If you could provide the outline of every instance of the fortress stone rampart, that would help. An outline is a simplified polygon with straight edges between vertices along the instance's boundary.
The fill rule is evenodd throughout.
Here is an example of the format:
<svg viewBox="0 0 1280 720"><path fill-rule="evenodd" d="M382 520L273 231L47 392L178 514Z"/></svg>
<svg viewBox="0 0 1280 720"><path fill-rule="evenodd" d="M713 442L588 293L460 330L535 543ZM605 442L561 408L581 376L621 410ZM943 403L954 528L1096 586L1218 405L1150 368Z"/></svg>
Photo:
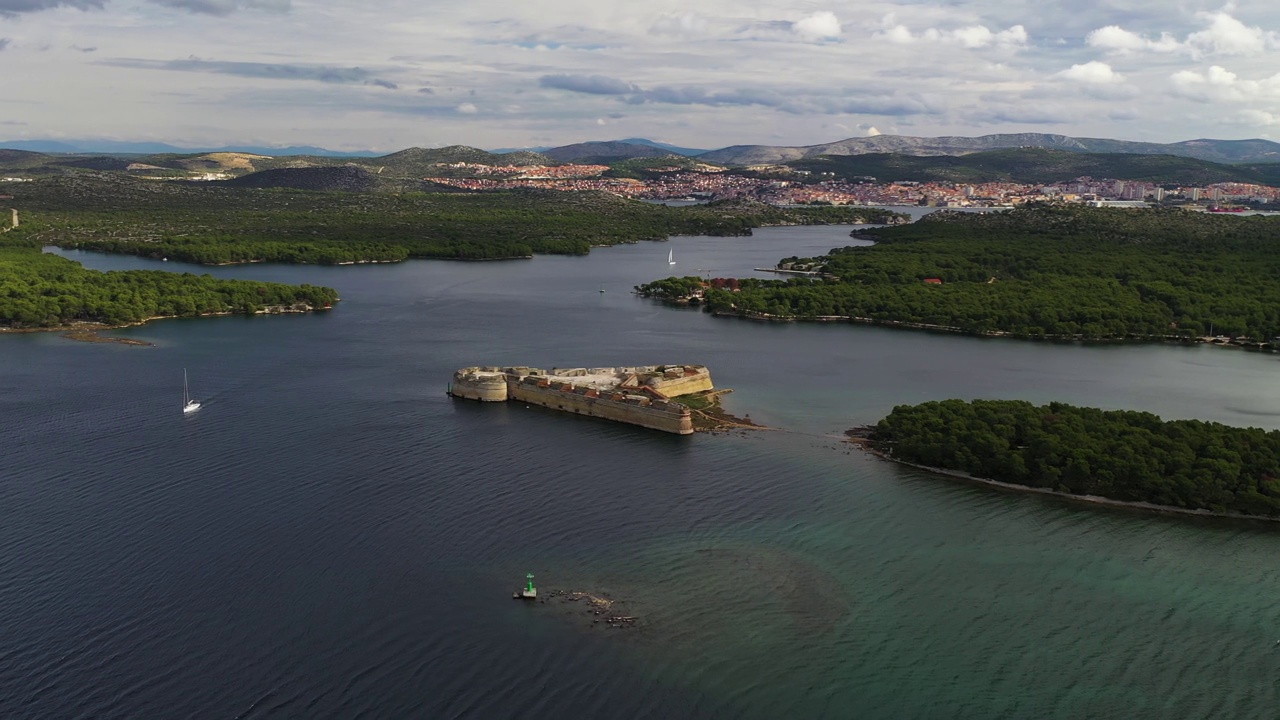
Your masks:
<svg viewBox="0 0 1280 720"><path fill-rule="evenodd" d="M465 368L455 373L448 393L452 396L486 402L517 401L552 409L627 423L676 434L692 434L693 428L689 409L670 397L713 389L709 371L702 365L660 365L611 368L557 368L550 371L522 366L508 367L489 366Z"/></svg>

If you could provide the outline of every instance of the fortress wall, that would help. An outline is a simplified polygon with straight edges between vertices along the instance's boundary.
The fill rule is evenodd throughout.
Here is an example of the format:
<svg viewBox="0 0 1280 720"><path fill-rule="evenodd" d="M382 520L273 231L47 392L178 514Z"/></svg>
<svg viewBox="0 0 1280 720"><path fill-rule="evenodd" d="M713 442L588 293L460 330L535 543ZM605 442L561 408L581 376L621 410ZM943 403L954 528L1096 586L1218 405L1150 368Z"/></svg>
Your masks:
<svg viewBox="0 0 1280 720"><path fill-rule="evenodd" d="M505 376L500 375L476 377L469 377L456 375L450 389L450 394L456 397L476 400L484 402L503 402L508 400L508 386Z"/></svg>
<svg viewBox="0 0 1280 720"><path fill-rule="evenodd" d="M510 399L552 409L637 425L652 429L679 434L693 434L692 422L687 411L679 412L679 407L662 408L614 401L604 397L559 390L554 387L542 388L529 383L512 382L510 386Z"/></svg>
<svg viewBox="0 0 1280 720"><path fill-rule="evenodd" d="M653 379L651 386L668 397L673 397L692 393L712 390L713 386L709 372L704 371L694 375L673 380L661 379Z"/></svg>
<svg viewBox="0 0 1280 720"><path fill-rule="evenodd" d="M645 381L646 384L665 395L671 397L705 391L714 390L709 370L705 366L661 366L667 368L664 373L654 376Z"/></svg>

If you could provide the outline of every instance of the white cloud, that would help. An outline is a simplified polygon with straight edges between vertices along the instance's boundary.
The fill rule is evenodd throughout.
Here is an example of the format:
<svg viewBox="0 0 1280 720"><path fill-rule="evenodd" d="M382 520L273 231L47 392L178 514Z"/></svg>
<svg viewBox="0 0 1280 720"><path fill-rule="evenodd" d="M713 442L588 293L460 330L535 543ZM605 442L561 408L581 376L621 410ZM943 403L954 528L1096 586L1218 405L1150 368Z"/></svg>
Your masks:
<svg viewBox="0 0 1280 720"><path fill-rule="evenodd" d="M0 54L5 100L2 120L33 134L198 140L203 145L249 141L386 149L408 142L500 147L570 143L603 129L618 137L662 135L688 147L764 142L802 145L877 132L931 136L1051 130L1073 135L1168 141L1197 137L1240 137L1280 111L1267 79L1280 69L1273 30L1280 30L1280 5L1259 0L1186 0L1164 5L1125 0L1070 4L996 2L992 0L871 0L863 4L788 0L650 0L640 3L559 0L528 4L481 0L450 4L407 0L0 0L0 37L13 40ZM1143 125L1125 125L1127 108L1141 108ZM276 12L288 8L288 32Z"/></svg>
<svg viewBox="0 0 1280 720"><path fill-rule="evenodd" d="M1248 26L1228 13L1229 8L1215 13L1197 13L1196 17L1204 24L1204 29L1188 34L1182 42L1168 32L1162 32L1157 39L1150 39L1116 25L1109 25L1094 30L1086 36L1086 45L1117 53L1145 52L1164 53L1182 52L1197 58L1207 56L1244 56L1257 55L1280 46L1280 35L1257 26Z"/></svg>
<svg viewBox="0 0 1280 720"><path fill-rule="evenodd" d="M1258 127L1264 127L1280 125L1280 115L1264 111L1250 109L1241 111L1238 117L1241 124Z"/></svg>
<svg viewBox="0 0 1280 720"><path fill-rule="evenodd" d="M899 24L886 29L881 34L882 37L894 43L905 44L913 42L915 39L910 30L904 25Z"/></svg>
<svg viewBox="0 0 1280 720"><path fill-rule="evenodd" d="M875 126L871 126L866 128L866 135L869 137L873 137L883 134Z"/></svg>
<svg viewBox="0 0 1280 720"><path fill-rule="evenodd" d="M834 13L827 11L820 11L812 14L794 23L791 30L806 40L825 40L838 38L842 33L842 25Z"/></svg>
<svg viewBox="0 0 1280 720"><path fill-rule="evenodd" d="M1123 81L1123 77L1114 71L1109 64L1098 61L1091 61L1086 63L1073 65L1069 68L1056 74L1056 76L1066 80L1088 84L1115 84Z"/></svg>
<svg viewBox="0 0 1280 720"><path fill-rule="evenodd" d="M894 14L886 15L881 24L881 31L875 35L894 43L903 44L920 42L933 43L954 43L970 49L993 47L1004 49L1022 49L1028 44L1029 38L1028 33L1022 25L1015 25L1001 31L993 31L985 25L974 25L946 30L931 27L914 34L906 25L896 23Z"/></svg>
<svg viewBox="0 0 1280 720"><path fill-rule="evenodd" d="M1187 43L1197 54L1236 55L1252 55L1257 54L1276 44L1276 33L1263 31L1260 27L1248 27L1225 12L1203 13L1199 16L1208 20L1208 26L1205 30L1188 35Z"/></svg>
<svg viewBox="0 0 1280 720"><path fill-rule="evenodd" d="M1086 45L1116 52L1133 52L1140 51L1163 52L1174 52L1181 48L1181 43L1168 33L1162 33L1158 39L1154 40L1146 38L1115 25L1109 25L1092 31L1086 37Z"/></svg>
<svg viewBox="0 0 1280 720"><path fill-rule="evenodd" d="M662 15L650 28L651 33L661 35L671 35L685 37L699 37L707 34L710 24L707 18L691 11L682 13L671 13Z"/></svg>
<svg viewBox="0 0 1280 720"><path fill-rule="evenodd" d="M1253 80L1241 79L1235 74L1220 66L1213 66L1204 72L1186 70L1175 73L1170 78L1176 95L1201 102L1253 102L1280 99L1280 72L1262 80Z"/></svg>

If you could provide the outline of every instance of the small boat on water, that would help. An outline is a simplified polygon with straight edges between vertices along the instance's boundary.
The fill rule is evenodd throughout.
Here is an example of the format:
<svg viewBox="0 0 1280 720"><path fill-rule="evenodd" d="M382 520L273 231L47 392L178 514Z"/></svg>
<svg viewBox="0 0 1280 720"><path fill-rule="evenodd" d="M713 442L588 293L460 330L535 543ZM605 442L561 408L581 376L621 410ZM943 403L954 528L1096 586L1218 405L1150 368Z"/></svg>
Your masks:
<svg viewBox="0 0 1280 720"><path fill-rule="evenodd" d="M188 414L197 410L201 407L200 403L191 398L189 392L187 371L184 367L183 414Z"/></svg>
<svg viewBox="0 0 1280 720"><path fill-rule="evenodd" d="M673 267L676 263L673 257L673 250L669 250L668 265Z"/></svg>

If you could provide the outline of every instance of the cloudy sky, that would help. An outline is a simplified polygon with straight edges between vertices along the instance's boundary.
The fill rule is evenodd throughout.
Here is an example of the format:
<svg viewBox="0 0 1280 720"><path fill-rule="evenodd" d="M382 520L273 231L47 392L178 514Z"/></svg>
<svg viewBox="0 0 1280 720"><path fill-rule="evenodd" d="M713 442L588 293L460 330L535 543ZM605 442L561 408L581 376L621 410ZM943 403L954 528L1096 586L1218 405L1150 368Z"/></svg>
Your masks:
<svg viewBox="0 0 1280 720"><path fill-rule="evenodd" d="M881 133L931 136L1030 131L1165 142L1196 138L1280 137L1280 2L1255 0L1227 3L1192 0L1075 0L1071 2L1008 0L644 1L576 0L0 0L0 139L79 138L164 141L187 146L244 143L384 150L415 146L521 147L640 136L696 148L752 143L802 145Z"/></svg>

